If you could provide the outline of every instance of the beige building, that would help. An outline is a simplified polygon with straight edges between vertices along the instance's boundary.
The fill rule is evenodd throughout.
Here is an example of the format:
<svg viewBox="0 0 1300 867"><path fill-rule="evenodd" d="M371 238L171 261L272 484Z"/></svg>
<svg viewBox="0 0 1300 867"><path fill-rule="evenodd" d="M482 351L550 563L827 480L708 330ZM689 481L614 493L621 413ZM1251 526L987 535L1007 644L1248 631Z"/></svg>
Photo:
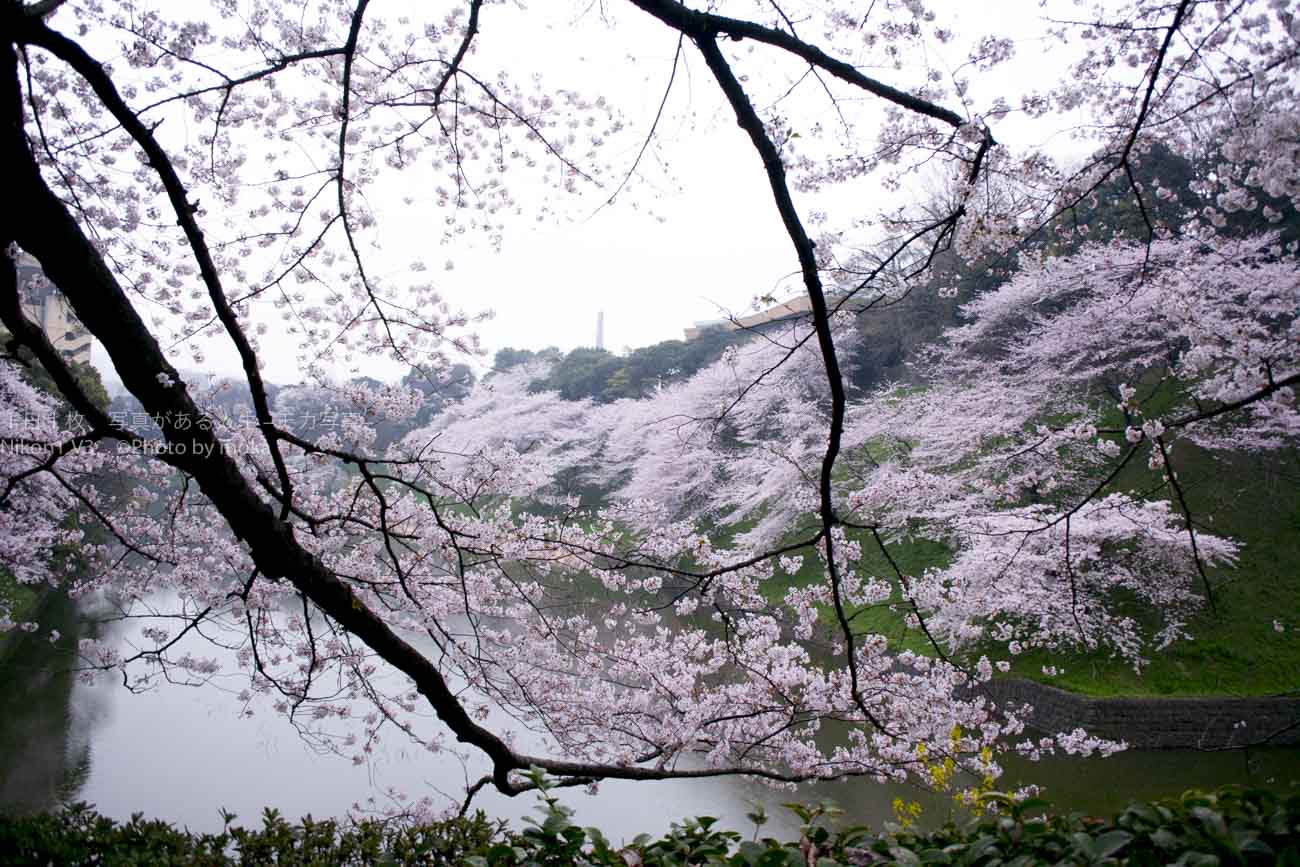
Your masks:
<svg viewBox="0 0 1300 867"><path fill-rule="evenodd" d="M807 294L802 294L751 315L720 319L696 321L692 326L684 330L684 340L694 340L703 332L712 329L731 331L756 328L771 323L786 320L808 313L811 309L811 302ZM861 302L852 299L846 304L847 309L856 310L861 309ZM827 299L833 305L835 295Z"/></svg>
<svg viewBox="0 0 1300 867"><path fill-rule="evenodd" d="M24 314L42 328L52 345L69 361L90 364L92 338L89 332L75 315L66 299L45 276L37 261L25 253L20 253L16 263L21 306Z"/></svg>

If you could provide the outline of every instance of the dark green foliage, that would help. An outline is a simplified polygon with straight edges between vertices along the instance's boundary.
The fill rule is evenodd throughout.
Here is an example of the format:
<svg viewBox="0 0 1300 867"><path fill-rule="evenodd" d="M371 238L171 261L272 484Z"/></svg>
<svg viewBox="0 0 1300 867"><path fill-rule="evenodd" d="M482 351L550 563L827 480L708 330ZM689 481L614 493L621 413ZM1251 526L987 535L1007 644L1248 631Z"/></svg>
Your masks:
<svg viewBox="0 0 1300 867"><path fill-rule="evenodd" d="M558 391L562 399L573 401L588 397L599 399L610 380L622 365L621 359L606 350L588 347L579 347L568 353L552 367L548 376L533 383L531 389L535 391Z"/></svg>
<svg viewBox="0 0 1300 867"><path fill-rule="evenodd" d="M550 362L552 366L548 375L533 382L534 391L558 391L564 400L589 399L603 403L626 398L637 399L649 396L662 385L688 377L717 359L728 345L751 337L748 333L713 328L691 341L670 340L637 349L624 356L617 356L603 349L579 347L566 354L552 348L536 352L507 347L497 352L494 361L494 369L497 373L534 360Z"/></svg>
<svg viewBox="0 0 1300 867"><path fill-rule="evenodd" d="M0 328L0 344L4 344L13 353L10 357L17 361L23 377L28 383L54 397L60 402L60 421L65 424L71 412L66 405L53 379L26 346L10 346L10 334ZM96 368L89 364L69 361L68 366L75 380L93 404L102 410L106 410L110 404L110 397Z"/></svg>
<svg viewBox="0 0 1300 867"><path fill-rule="evenodd" d="M413 369L402 379L402 385L419 391L423 397L420 407L415 417L406 424L408 428L418 428L426 425L449 404L461 400L471 392L476 380L474 372L466 363L456 363L441 377L434 380L418 369Z"/></svg>
<svg viewBox="0 0 1300 867"><path fill-rule="evenodd" d="M493 367L493 372L503 372L519 365L534 361L556 362L563 357L563 352L557 347L550 347L537 351L507 347L498 350L494 356Z"/></svg>
<svg viewBox="0 0 1300 867"><path fill-rule="evenodd" d="M1035 798L1017 803L1001 793L984 796L984 805L998 808L966 826L949 825L933 833L893 829L879 835L862 826L831 828L827 822L838 811L826 804L810 808L791 805L802 821L800 840L783 842L770 838L749 842L735 832L716 830L716 820L705 816L676 825L659 840L643 835L624 847L614 848L597 829L581 828L569 822L570 812L544 792L543 820L468 860L477 867L511 867L559 865L592 865L596 867L710 865L721 867L830 867L834 865L1100 865L1300 865L1300 794L1282 798L1267 791L1226 789L1212 794L1190 792L1177 799L1135 804L1108 821L1077 814L1050 816L1039 814L1048 804Z"/></svg>
<svg viewBox="0 0 1300 867"><path fill-rule="evenodd" d="M1066 209L1058 220L1045 234L1044 248L1052 255L1069 255L1087 243L1102 242L1114 239L1146 240L1152 231L1180 226L1204 204L1190 188L1197 179L1198 167L1193 161L1157 142L1138 157L1132 176L1143 191L1140 207L1128 174L1122 171L1116 172L1094 193ZM1162 199L1154 194L1157 186L1172 191L1168 198Z"/></svg>
<svg viewBox="0 0 1300 867"><path fill-rule="evenodd" d="M376 864L441 865L463 863L470 853L488 849L501 835L501 827L479 813L472 817L411 826L368 821L353 825L330 820L314 821L309 817L291 826L274 809L266 809L260 831L230 825L235 817L226 813L226 828L220 834L197 834L137 815L124 824L99 815L84 804L75 804L57 813L18 818L0 816L0 861L15 865L205 865L268 864L321 867Z"/></svg>
<svg viewBox="0 0 1300 867"><path fill-rule="evenodd" d="M1300 865L1300 793L1285 797L1262 790L1223 789L1215 793L1188 792L1178 798L1133 805L1107 820L1077 814L1046 815L1047 802L1034 798L1017 803L1001 793L983 796L983 818L924 832L893 828L880 833L861 826L835 827L838 810L826 802L815 806L788 805L802 820L798 841L746 840L736 832L717 829L715 818L702 817L682 822L657 839L644 834L621 846L610 842L600 830L574 825L571 812L551 795L544 780L534 777L542 786L539 818L526 820L524 830L508 834L482 815L416 826L365 822L353 825L307 819L292 825L268 808L260 831L230 826L219 834L196 834L136 816L124 824L103 817L81 804L58 813L0 820L0 855L8 864L201 865L263 864L300 865L372 864L469 865L476 867L685 867L690 864L723 867L825 867L844 865L1114 865ZM767 818L757 812L748 817L760 826Z"/></svg>
<svg viewBox="0 0 1300 867"><path fill-rule="evenodd" d="M1048 805L1034 798L1017 804L1002 794L985 797L1001 806L1000 812L963 829L951 825L932 833L895 832L872 842L870 855L856 863L876 864L1013 865L1070 865L1115 864L1138 865L1251 865L1300 864L1300 794L1282 798L1268 791L1223 789L1217 793L1186 792L1181 798L1134 804L1108 821L1076 814L1050 816L1032 815Z"/></svg>
<svg viewBox="0 0 1300 867"><path fill-rule="evenodd" d="M611 379L603 396L608 400L623 398L637 399L651 395L661 385L690 376L717 359L728 345L749 338L749 334L710 328L691 341L669 340L634 350L624 358L622 366Z"/></svg>

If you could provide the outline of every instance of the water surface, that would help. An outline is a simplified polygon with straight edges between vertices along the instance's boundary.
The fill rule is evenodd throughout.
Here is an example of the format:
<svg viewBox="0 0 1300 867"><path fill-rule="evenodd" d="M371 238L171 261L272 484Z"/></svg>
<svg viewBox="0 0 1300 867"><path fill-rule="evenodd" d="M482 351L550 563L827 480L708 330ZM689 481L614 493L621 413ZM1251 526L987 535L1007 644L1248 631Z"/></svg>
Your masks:
<svg viewBox="0 0 1300 867"><path fill-rule="evenodd" d="M453 798L484 771L483 763L467 765L449 754L434 755L395 739L381 744L368 763L358 766L336 756L318 754L282 717L271 714L240 718L241 704L219 689L167 685L145 694L131 694L118 680L84 684L71 674L74 641L95 627L79 622L70 603L56 598L44 609L40 632L25 637L0 665L0 811L29 811L77 800L90 802L107 815L124 819L136 811L196 830L219 830L221 808L237 813L243 823L255 823L264 805L275 806L284 816L342 816L354 807L391 805L390 790ZM836 800L852 819L878 825L892 817L891 803L897 796L922 803L926 822L937 823L953 814L951 799L907 786L858 781L803 785L792 793L735 777L700 781L604 782L595 797L570 789L560 797L577 811L577 822L601 827L611 839L629 839L640 832L659 833L684 816L711 815L747 835L754 829L744 815L761 804L772 817L763 834L787 835L797 830L797 820L780 805L789 801ZM1188 788L1237 783L1283 787L1300 777L1300 749L1252 750L1248 752L1132 751L1106 759L1053 758L1040 762L1011 761L999 788L1038 783L1059 808L1101 813L1121 808L1130 799L1174 795ZM516 820L535 811L535 794L511 799L488 791L474 802L492 816ZM47 641L50 628L63 634L56 644Z"/></svg>

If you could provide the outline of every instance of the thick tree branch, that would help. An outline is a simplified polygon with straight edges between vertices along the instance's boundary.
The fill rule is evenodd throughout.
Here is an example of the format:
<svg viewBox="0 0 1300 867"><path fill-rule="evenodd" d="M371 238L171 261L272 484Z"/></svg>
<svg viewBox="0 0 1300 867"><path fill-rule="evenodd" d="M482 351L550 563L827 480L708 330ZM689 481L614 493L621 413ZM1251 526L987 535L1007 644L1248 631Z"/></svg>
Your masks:
<svg viewBox="0 0 1300 867"><path fill-rule="evenodd" d="M917 114L929 117L954 127L961 127L967 121L955 112L924 99L894 88L864 74L853 66L786 32L740 19L693 10L673 0L630 0L633 4L694 41L715 41L718 36L727 36L736 39L750 39L779 48L850 84Z"/></svg>
<svg viewBox="0 0 1300 867"><path fill-rule="evenodd" d="M189 201L189 195L170 158L154 136L152 131L126 103L103 68L77 43L39 23L21 30L18 35L23 42L43 48L73 68L91 87L103 105L146 155L149 165L161 181L196 262L215 312L237 350L250 390L261 431L286 494L292 496L292 483L273 432L272 419L259 361L228 300L217 268L196 217L196 206ZM169 367L167 373L175 378Z"/></svg>
<svg viewBox="0 0 1300 867"><path fill-rule="evenodd" d="M738 122L760 155L778 211L798 258L805 288L810 298L813 319L831 398L831 411L827 446L822 459L819 487L822 539L836 616L845 644L845 658L850 674L852 696L863 716L882 732L889 731L867 706L860 689L856 641L845 609L832 532L837 521L832 492L832 478L843 432L846 401L843 377L839 364L813 242L805 230L790 193L781 157L742 86L735 76L712 35L701 35L694 40L737 117Z"/></svg>
<svg viewBox="0 0 1300 867"><path fill-rule="evenodd" d="M777 773L759 766L701 769L608 765L517 754L502 739L473 720L437 666L393 630L353 590L296 540L292 527L260 496L211 429L197 424L183 430L168 424L162 431L167 447L159 456L191 476L247 549L259 573L269 579L285 578L314 605L412 681L440 719L460 741L480 749L491 761L494 786L507 794L523 791L510 774L534 766L567 778L665 779L749 775L785 782L797 782L803 775ZM203 415L95 247L45 182L23 136L17 57L8 43L0 56L0 157L10 169L14 187L25 206L21 214L9 210L0 215L0 244L15 241L39 260L49 279L59 287L80 319L103 344L127 388L151 415L198 418ZM51 373L59 383L71 376L51 347L37 351L53 353ZM842 777L867 772L856 768L837 774ZM82 413L93 420L97 411L87 405Z"/></svg>

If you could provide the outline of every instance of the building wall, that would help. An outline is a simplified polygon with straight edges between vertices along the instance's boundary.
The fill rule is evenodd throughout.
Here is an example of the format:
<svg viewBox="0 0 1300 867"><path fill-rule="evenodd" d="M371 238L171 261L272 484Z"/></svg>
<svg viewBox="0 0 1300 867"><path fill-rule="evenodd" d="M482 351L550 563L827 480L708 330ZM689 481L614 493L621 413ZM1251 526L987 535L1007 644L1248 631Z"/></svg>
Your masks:
<svg viewBox="0 0 1300 867"><path fill-rule="evenodd" d="M808 313L811 309L811 301L806 294L797 296L761 311L743 317L695 322L692 326L684 329L684 339L688 341L698 338L704 331L716 328L728 331L759 328L764 325L789 319ZM859 309L860 303L852 300L849 305L850 309Z"/></svg>
<svg viewBox="0 0 1300 867"><path fill-rule="evenodd" d="M17 273L22 311L26 316L40 326L53 346L69 361L90 364L92 336L76 316L65 298L45 277L36 260L25 254L20 254L17 264Z"/></svg>

